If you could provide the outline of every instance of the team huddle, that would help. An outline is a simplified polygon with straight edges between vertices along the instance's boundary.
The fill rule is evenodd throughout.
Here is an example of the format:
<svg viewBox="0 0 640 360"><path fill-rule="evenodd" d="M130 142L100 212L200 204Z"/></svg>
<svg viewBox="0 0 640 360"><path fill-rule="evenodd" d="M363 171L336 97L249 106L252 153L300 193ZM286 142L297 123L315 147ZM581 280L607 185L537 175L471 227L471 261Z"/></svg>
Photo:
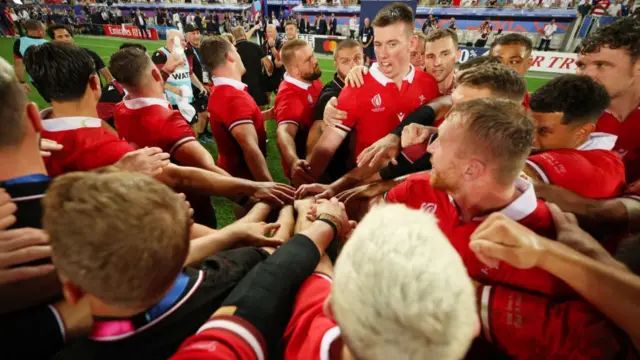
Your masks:
<svg viewBox="0 0 640 360"><path fill-rule="evenodd" d="M414 33L414 14L406 4L397 3L384 7L371 22L376 62L366 68L362 43L350 39L340 42L334 52L335 77L323 87L318 61L310 44L295 37L295 23L287 25L287 39L266 67L284 66L273 108L261 109L241 80L247 70L235 46L223 36L209 37L199 44L199 61L211 78L210 90L198 78L192 81L210 100L191 109L184 99L195 100L175 80L195 77L177 49L186 47L181 33L170 33L184 43L149 56L141 45L127 44L111 56L105 68L122 100L107 111L113 126L100 119L102 87L94 61L87 51L56 37L54 28L51 43L21 41L19 63L50 107L41 111L24 96L25 76L0 59L0 163L0 241L0 263L2 358L109 359L495 359L595 359L636 358L640 335L633 304L637 292L610 289L640 289L631 271L638 269L637 253L621 258L627 237L640 231L640 20L633 17L616 20L583 40L576 74L557 76L529 95L524 77L532 61L532 40L515 32L495 39L488 54L456 66L458 39L454 30L440 29L426 35ZM268 167L266 121L275 119L277 147L289 184L276 183ZM218 151L217 160L199 142L189 122L197 113L207 117ZM210 196L222 196L233 201L236 222L219 229ZM27 337L38 346L20 346Z"/></svg>

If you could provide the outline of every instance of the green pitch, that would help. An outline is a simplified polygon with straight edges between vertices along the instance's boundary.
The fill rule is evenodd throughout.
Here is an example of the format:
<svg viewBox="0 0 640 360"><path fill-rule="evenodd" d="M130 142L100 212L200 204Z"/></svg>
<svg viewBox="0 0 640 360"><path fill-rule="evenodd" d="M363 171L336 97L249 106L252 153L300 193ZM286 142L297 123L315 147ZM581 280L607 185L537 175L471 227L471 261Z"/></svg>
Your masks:
<svg viewBox="0 0 640 360"><path fill-rule="evenodd" d="M108 64L109 58L119 47L124 42L128 42L133 40L107 37L85 36L77 36L73 39L78 46L89 48L99 54L103 59L106 64ZM275 121L267 121L268 151L268 166L275 181L282 182L287 182L282 170L281 166L279 153L276 144L275 125ZM234 220L231 202L223 198L213 198L213 202L215 206L219 225L223 226L230 223ZM335 72L332 60L325 56L319 56L320 67L323 72L321 80L324 84L331 80ZM548 74L531 74L526 77L528 90L531 92L535 90L551 78ZM13 57L12 52L14 39L0 38L0 56L13 64ZM160 47L164 45L165 41L134 40L133 41L141 43L148 49L151 54ZM29 96L30 100L36 102L41 109L45 108L49 106L34 89ZM217 150L214 143L211 145L205 145L215 158L217 156Z"/></svg>

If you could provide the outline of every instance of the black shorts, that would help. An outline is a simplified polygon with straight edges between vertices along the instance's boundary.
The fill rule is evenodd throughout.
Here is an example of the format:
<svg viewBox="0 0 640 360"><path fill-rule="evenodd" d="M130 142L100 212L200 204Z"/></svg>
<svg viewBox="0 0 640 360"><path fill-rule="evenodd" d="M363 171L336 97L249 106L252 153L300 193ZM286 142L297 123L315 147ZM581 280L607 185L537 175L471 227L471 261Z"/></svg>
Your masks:
<svg viewBox="0 0 640 360"><path fill-rule="evenodd" d="M374 50L373 46L369 46L368 48L364 48L364 53L367 58L372 59L374 55Z"/></svg>

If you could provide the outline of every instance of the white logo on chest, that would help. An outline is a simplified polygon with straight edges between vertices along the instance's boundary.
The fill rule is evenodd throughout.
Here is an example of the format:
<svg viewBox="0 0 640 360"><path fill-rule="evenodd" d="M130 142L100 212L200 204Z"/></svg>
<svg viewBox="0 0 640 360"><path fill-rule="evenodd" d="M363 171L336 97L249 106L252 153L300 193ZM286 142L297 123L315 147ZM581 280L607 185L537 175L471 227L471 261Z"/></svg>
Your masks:
<svg viewBox="0 0 640 360"><path fill-rule="evenodd" d="M424 212L433 214L436 212L437 208L437 204L433 203L422 203L421 207L419 208Z"/></svg>
<svg viewBox="0 0 640 360"><path fill-rule="evenodd" d="M371 110L374 112L379 112L384 111L385 108L382 105L382 100L380 94L376 94L371 100L371 102L374 108Z"/></svg>
<svg viewBox="0 0 640 360"><path fill-rule="evenodd" d="M310 93L309 95L308 93L308 100L309 104L313 104L314 103L313 98Z"/></svg>
<svg viewBox="0 0 640 360"><path fill-rule="evenodd" d="M405 114L403 113L398 113L397 115L399 122L402 122L405 116Z"/></svg>

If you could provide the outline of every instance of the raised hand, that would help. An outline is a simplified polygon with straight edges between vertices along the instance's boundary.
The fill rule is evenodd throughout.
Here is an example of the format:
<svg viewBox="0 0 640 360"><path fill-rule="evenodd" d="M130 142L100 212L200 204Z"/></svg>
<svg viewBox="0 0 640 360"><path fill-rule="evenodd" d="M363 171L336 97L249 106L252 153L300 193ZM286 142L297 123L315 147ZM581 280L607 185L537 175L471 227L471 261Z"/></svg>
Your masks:
<svg viewBox="0 0 640 360"><path fill-rule="evenodd" d="M350 70L345 79L345 85L354 87L358 88L364 85L364 75L368 74L369 69L364 66L355 66Z"/></svg>

